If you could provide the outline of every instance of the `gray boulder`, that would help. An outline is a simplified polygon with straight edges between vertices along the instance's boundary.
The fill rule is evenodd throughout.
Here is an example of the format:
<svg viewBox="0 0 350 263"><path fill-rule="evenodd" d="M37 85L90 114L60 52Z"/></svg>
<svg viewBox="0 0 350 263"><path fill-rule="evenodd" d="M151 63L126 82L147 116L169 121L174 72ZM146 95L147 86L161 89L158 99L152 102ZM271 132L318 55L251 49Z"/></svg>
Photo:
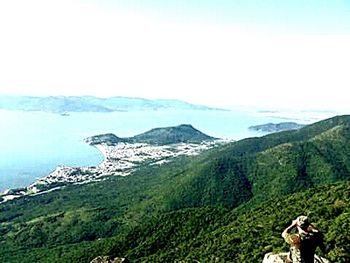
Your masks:
<svg viewBox="0 0 350 263"><path fill-rule="evenodd" d="M285 263L288 256L288 253L277 253L279 254L267 253L269 254L265 254L264 258L263 263ZM320 257L316 255L315 256L315 263L330 263L330 261L324 258Z"/></svg>
<svg viewBox="0 0 350 263"><path fill-rule="evenodd" d="M113 259L108 256L100 256L96 258L91 261L90 263L129 263L129 260L125 258L118 258L118 257Z"/></svg>

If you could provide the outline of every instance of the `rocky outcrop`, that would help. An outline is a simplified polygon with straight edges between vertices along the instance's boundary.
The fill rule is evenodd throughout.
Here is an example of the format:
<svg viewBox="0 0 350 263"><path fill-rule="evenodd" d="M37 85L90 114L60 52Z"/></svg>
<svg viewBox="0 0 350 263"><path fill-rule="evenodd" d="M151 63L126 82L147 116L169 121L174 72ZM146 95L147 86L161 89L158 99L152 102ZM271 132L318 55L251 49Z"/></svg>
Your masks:
<svg viewBox="0 0 350 263"><path fill-rule="evenodd" d="M267 253L264 258L263 263L285 263L288 256L288 253L277 253L279 254ZM315 262L313 263L331 263L327 259L320 257L316 255L315 256Z"/></svg>
<svg viewBox="0 0 350 263"><path fill-rule="evenodd" d="M113 259L108 256L100 256L96 258L91 261L90 263L129 263L130 261L126 258L120 258L118 257Z"/></svg>

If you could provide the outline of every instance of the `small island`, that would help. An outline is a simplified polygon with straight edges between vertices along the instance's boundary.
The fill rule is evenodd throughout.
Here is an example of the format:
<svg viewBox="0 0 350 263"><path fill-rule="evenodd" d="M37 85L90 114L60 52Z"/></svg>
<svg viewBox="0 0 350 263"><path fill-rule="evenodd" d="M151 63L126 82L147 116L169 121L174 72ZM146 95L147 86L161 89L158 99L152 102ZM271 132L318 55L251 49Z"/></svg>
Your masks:
<svg viewBox="0 0 350 263"><path fill-rule="evenodd" d="M293 122L283 122L279 123L268 123L259 125L251 126L248 129L252 131L267 133L271 133L289 130L299 129L305 126L304 124L301 124Z"/></svg>

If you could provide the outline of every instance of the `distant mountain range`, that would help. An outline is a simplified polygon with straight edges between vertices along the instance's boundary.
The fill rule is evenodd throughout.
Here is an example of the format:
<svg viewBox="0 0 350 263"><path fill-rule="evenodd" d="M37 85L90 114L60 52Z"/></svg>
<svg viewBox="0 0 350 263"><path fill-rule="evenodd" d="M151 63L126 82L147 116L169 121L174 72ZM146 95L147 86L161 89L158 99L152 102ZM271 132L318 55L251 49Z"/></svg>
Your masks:
<svg viewBox="0 0 350 263"><path fill-rule="evenodd" d="M141 134L131 137L121 138L111 133L93 136L86 139L86 142L92 145L101 144L114 145L121 142L130 143L146 143L154 145L165 145L179 143L200 143L204 141L210 141L218 139L205 134L196 129L192 125L184 124L182 125L172 127L156 128Z"/></svg>
<svg viewBox="0 0 350 263"><path fill-rule="evenodd" d="M44 97L22 96L16 96L0 95L0 109L11 110L36 111L50 112L64 114L68 112L105 112L128 111L151 110L174 109L193 110L221 110L223 109L212 108L205 106L191 104L183 101L162 99L152 100L140 98L126 97L121 97L99 98L91 96L56 96Z"/></svg>
<svg viewBox="0 0 350 263"><path fill-rule="evenodd" d="M268 123L259 125L251 126L250 125L249 130L251 130L261 132L270 133L284 131L288 130L299 129L305 126L306 125L296 123L294 122L283 122L279 123Z"/></svg>

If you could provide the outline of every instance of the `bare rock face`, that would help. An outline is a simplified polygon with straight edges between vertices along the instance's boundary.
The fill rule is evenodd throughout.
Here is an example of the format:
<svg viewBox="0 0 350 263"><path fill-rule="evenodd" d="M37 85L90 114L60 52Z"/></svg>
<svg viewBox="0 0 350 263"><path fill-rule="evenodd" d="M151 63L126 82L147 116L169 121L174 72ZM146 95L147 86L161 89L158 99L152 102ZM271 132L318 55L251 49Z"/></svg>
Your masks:
<svg viewBox="0 0 350 263"><path fill-rule="evenodd" d="M269 253L267 255L266 253L263 262L264 263L285 263L288 256L288 253L281 253L277 254ZM313 263L331 263L327 259L320 257L316 255L315 256L315 262Z"/></svg>
<svg viewBox="0 0 350 263"><path fill-rule="evenodd" d="M129 260L125 258L118 258L118 257L113 259L108 256L100 256L96 258L91 261L90 263L129 263Z"/></svg>
<svg viewBox="0 0 350 263"><path fill-rule="evenodd" d="M282 253L278 254L268 253L269 254L265 254L264 258L263 263L285 263L288 255L288 253Z"/></svg>

